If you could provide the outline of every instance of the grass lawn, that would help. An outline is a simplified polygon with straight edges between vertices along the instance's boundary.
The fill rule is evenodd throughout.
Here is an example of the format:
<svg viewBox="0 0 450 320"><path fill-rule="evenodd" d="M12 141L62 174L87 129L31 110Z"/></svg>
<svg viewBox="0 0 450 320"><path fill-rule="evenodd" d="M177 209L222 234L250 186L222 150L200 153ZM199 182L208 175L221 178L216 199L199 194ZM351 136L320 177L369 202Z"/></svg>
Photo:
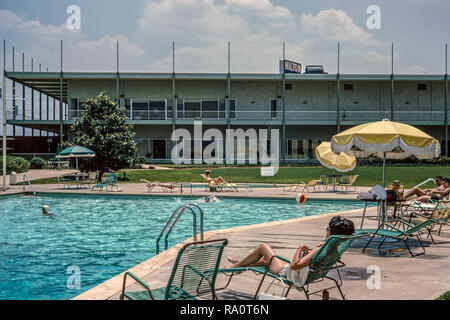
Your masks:
<svg viewBox="0 0 450 320"><path fill-rule="evenodd" d="M448 291L442 295L438 298L435 300L450 300L450 291Z"/></svg>
<svg viewBox="0 0 450 320"><path fill-rule="evenodd" d="M321 175L332 174L332 170L321 167L282 167L276 175L272 177L261 177L259 167L235 167L225 168L212 168L212 177L222 176L226 180L231 182L260 183L272 183L283 184L298 183L302 181L306 182L312 179L318 179ZM150 181L171 182L204 182L200 175L206 170L203 165L201 168L189 168L169 170L151 170L147 169L137 170L126 170L127 182L139 182L140 179L145 179ZM387 176L386 180L387 184L396 179L405 184L405 188L409 188L429 178L439 175L446 176L450 176L450 167L425 166L423 167L388 167L386 171ZM359 177L356 183L357 186L373 186L382 183L382 167L357 167L354 171L345 174L357 174ZM41 184L58 183L56 178L33 180L32 184Z"/></svg>

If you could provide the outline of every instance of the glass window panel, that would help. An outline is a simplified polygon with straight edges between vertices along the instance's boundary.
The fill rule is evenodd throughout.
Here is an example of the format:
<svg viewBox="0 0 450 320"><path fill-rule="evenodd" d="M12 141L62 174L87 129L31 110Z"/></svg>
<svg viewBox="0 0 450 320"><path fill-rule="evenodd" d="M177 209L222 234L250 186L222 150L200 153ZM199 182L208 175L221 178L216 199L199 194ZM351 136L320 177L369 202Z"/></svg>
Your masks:
<svg viewBox="0 0 450 320"><path fill-rule="evenodd" d="M184 117L187 118L195 118L200 117L200 100L185 100L184 103Z"/></svg>
<svg viewBox="0 0 450 320"><path fill-rule="evenodd" d="M202 103L202 118L218 118L218 100L203 100Z"/></svg>
<svg viewBox="0 0 450 320"><path fill-rule="evenodd" d="M230 100L230 118L234 119L235 118L236 102L235 100Z"/></svg>
<svg viewBox="0 0 450 320"><path fill-rule="evenodd" d="M183 99L177 99L177 118L181 118L180 119L184 118L184 108Z"/></svg>
<svg viewBox="0 0 450 320"><path fill-rule="evenodd" d="M139 100L135 99L137 100L133 100L132 106L133 110L133 119L136 120L148 120L148 100Z"/></svg>
<svg viewBox="0 0 450 320"><path fill-rule="evenodd" d="M220 101L219 99L219 118L225 118L225 100L221 99Z"/></svg>
<svg viewBox="0 0 450 320"><path fill-rule="evenodd" d="M172 119L173 117L173 103L172 99L167 99L167 117L168 119Z"/></svg>
<svg viewBox="0 0 450 320"><path fill-rule="evenodd" d="M150 119L153 120L161 120L165 119L165 102L164 100L160 101L157 101L151 100L149 104L149 108L150 112L149 111Z"/></svg>

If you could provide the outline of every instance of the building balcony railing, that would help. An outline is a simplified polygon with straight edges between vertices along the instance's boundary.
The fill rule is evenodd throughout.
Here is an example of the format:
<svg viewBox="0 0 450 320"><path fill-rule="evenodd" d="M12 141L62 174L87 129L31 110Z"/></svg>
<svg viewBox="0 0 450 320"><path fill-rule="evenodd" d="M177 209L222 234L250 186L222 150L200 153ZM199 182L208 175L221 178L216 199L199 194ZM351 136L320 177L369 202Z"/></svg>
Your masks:
<svg viewBox="0 0 450 320"><path fill-rule="evenodd" d="M394 121L405 122L444 122L445 112L442 110L438 111L416 110L394 110ZM337 119L335 110L303 110L299 111L295 110L288 110L284 113L286 122L317 121L329 121L333 122ZM282 121L283 117L282 111L266 111L244 110L238 109L230 113L230 120L257 121ZM390 119L391 115L390 110L375 111L357 110L340 110L340 120L354 122L365 121L377 121L386 118ZM155 111L127 110L127 117L131 120L171 120L173 115L172 111L159 110ZM177 119L199 119L224 120L228 119L226 111L177 111ZM33 117L29 111L25 115L21 112L15 112L8 110L6 120L25 120L46 121L59 120L59 113L55 114L57 118L53 119L53 114L49 114L49 119L46 119L46 112L42 114L43 118L39 118L39 113L36 111ZM63 120L72 120L83 115L84 110L69 110L63 114ZM447 118L450 122L450 111Z"/></svg>

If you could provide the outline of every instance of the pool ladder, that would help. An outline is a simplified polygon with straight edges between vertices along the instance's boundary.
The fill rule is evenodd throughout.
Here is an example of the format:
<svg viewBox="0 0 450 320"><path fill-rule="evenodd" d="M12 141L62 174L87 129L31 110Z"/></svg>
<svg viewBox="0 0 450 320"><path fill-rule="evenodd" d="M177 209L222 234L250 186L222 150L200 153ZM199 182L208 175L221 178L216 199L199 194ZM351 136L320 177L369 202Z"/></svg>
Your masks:
<svg viewBox="0 0 450 320"><path fill-rule="evenodd" d="M185 212L191 213L193 217L193 236L194 242L197 241L197 216L199 216L200 222L200 240L204 240L203 231L204 233L204 217L203 210L196 204L189 204L183 205L178 207L172 214L170 218L159 235L156 242L156 254L159 254L160 250L159 242L165 233L164 241L165 247L164 251L168 249L168 238L173 229Z"/></svg>
<svg viewBox="0 0 450 320"><path fill-rule="evenodd" d="M26 180L31 189L35 197L36 195L36 194L29 179L25 173L23 176L23 190L25 193L25 182Z"/></svg>

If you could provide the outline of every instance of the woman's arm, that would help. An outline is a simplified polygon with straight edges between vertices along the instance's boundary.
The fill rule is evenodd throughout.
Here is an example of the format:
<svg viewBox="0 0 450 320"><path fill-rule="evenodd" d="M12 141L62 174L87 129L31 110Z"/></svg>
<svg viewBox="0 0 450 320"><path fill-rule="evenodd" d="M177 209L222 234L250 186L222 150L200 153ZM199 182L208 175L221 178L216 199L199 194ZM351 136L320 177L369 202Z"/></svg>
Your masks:
<svg viewBox="0 0 450 320"><path fill-rule="evenodd" d="M312 258L318 251L322 245L324 243L320 243L317 247L312 250L305 251L303 246L299 247L294 255L290 265L291 270L297 270L306 267L310 262ZM303 252L307 252L307 254L302 257L301 256L302 251Z"/></svg>

